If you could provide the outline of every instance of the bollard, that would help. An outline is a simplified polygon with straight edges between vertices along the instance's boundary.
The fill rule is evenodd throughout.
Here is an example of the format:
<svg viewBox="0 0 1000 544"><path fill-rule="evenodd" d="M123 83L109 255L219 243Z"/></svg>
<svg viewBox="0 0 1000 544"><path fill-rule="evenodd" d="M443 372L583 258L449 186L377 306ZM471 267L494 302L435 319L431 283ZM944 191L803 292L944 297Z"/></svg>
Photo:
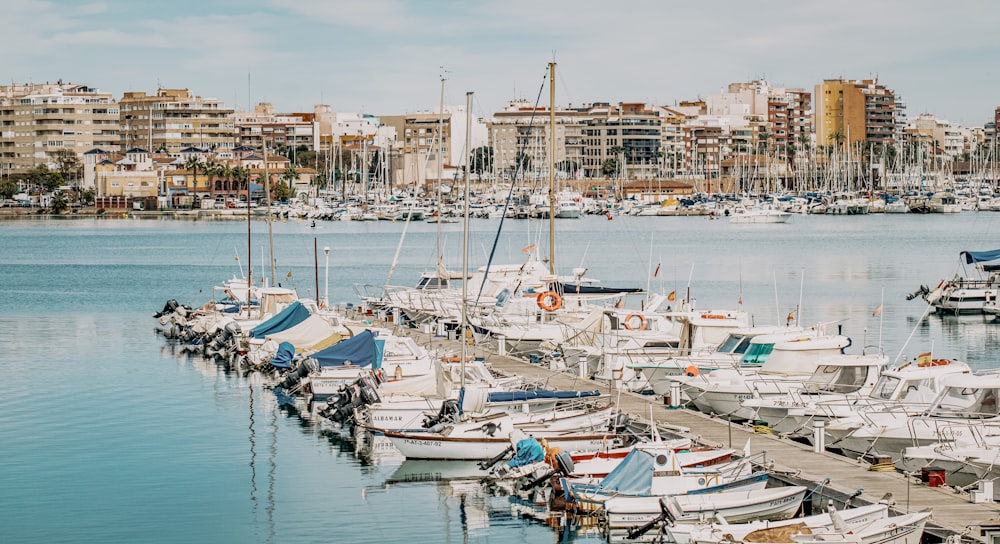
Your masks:
<svg viewBox="0 0 1000 544"><path fill-rule="evenodd" d="M579 373L579 377L584 379L588 378L587 374L588 370L587 365L587 361L586 357L581 357L579 360L579 364L578 369Z"/></svg>
<svg viewBox="0 0 1000 544"><path fill-rule="evenodd" d="M441 337L445 336L445 325L443 322L439 321L437 323L437 330L436 335Z"/></svg>
<svg viewBox="0 0 1000 544"><path fill-rule="evenodd" d="M672 380L670 388L670 400L669 409L676 409L680 407L680 383Z"/></svg>
<svg viewBox="0 0 1000 544"><path fill-rule="evenodd" d="M499 335L495 338L497 338L497 354L501 357L506 356L506 337L503 335Z"/></svg>
<svg viewBox="0 0 1000 544"><path fill-rule="evenodd" d="M814 421L813 425L814 435L813 437L814 453L821 453L825 451L825 421Z"/></svg>

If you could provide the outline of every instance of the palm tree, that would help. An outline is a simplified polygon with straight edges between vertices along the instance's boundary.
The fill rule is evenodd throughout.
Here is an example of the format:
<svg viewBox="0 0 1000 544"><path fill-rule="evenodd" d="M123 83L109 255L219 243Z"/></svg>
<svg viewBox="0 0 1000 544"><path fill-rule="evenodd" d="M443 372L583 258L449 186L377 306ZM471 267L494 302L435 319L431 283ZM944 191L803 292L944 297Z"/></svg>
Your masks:
<svg viewBox="0 0 1000 544"><path fill-rule="evenodd" d="M197 182L198 180L197 175L199 166L202 164L200 155L190 155L185 162L185 169L193 172L193 186L196 192L197 190Z"/></svg>

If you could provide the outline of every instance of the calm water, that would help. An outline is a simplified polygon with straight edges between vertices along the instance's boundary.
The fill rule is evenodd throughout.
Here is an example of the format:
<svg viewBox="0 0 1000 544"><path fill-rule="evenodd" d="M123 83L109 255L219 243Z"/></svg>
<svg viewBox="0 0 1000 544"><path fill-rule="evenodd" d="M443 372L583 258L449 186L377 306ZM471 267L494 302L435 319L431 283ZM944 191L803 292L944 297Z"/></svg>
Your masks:
<svg viewBox="0 0 1000 544"><path fill-rule="evenodd" d="M235 222L193 222L166 220L41 220L0 222L0 341L0 384L0 511L5 541L74 542L310 542L321 541L500 542L601 541L592 531L551 529L524 506L461 482L422 482L423 476L448 471L447 467L400 462L397 458L359 460L351 445L322 434L295 415L277 409L273 397L249 379L226 373L220 366L176 353L154 332L151 314L169 298L196 305L210 297L212 285L245 269L246 224ZM918 319L925 308L921 300L905 301L906 293L956 273L959 251L1000 248L1000 214L966 213L956 216L795 217L788 225L736 225L702 218L588 218L557 222L558 268L580 267L611 285L651 286L654 291L683 293L689 282L699 308L732 308L740 298L759 324L780 323L801 302L800 323L838 322L854 341L852 351L881 342L887 354L895 358L912 331L914 336L903 352L910 357L933 348L935 357L961 358L977 368L995 368L1000 326L979 317ZM278 281L310 297L326 289L323 246L330 246L329 289L331 303L356 303L355 282L384 283L404 225L387 223L320 223L317 229L295 221L274 224ZM392 283L411 284L435 263L436 225L411 224ZM518 262L526 244L547 248L547 222L507 222L497 249L497 262ZM476 221L469 248L475 265L484 264L498 222ZM447 267L460 270L461 225L443 225ZM253 223L255 276L261 275L261 249L266 246L266 223ZM885 294L882 320L871 315ZM314 237L320 249L317 268L313 254ZM649 281L658 262L661 273Z"/></svg>

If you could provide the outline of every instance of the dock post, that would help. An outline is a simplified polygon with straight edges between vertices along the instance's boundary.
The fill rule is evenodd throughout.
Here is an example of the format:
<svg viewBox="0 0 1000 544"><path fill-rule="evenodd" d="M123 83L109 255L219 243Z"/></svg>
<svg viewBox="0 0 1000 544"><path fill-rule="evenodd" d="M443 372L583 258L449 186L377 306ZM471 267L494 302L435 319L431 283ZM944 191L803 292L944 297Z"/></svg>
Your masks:
<svg viewBox="0 0 1000 544"><path fill-rule="evenodd" d="M814 453L821 453L825 451L825 421L814 421L813 425L814 435L813 437Z"/></svg>
<svg viewBox="0 0 1000 544"><path fill-rule="evenodd" d="M680 383L672 380L670 388L670 398L669 409L676 409L680 407Z"/></svg>
<svg viewBox="0 0 1000 544"><path fill-rule="evenodd" d="M584 379L588 378L587 374L588 372L587 357L580 357L578 360L578 373L579 377Z"/></svg>
<svg viewBox="0 0 1000 544"><path fill-rule="evenodd" d="M496 337L497 343L497 352L498 356L502 357L506 356L506 339L505 335L499 335Z"/></svg>

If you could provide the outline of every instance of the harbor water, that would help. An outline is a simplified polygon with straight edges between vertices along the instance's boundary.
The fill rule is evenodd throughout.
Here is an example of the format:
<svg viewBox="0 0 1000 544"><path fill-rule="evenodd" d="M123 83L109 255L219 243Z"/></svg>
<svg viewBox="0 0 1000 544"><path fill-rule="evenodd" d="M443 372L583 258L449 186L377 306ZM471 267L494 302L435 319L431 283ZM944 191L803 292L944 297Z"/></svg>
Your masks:
<svg viewBox="0 0 1000 544"><path fill-rule="evenodd" d="M247 223L158 219L33 219L3 221L0 297L0 390L0 499L5 541L74 542L495 542L601 542L601 535L585 527L568 526L508 497L489 495L475 482L441 480L456 466L404 462L396 456L358 457L350 443L324 433L276 403L274 397L253 378L237 376L214 363L179 353L154 332L152 315L169 297L194 306L210 299L212 285L247 272ZM882 348L892 361L932 350L935 358L961 359L976 369L996 368L1000 325L981 316L923 316L926 305L905 295L959 272L959 251L997 249L1000 214L966 212L955 215L796 216L789 224L741 225L699 217L594 217L556 221L556 266L563 275L578 267L609 285L650 288L654 293L690 293L701 309L731 309L741 302L756 324L783 324L790 316L802 325L826 323L854 339L849 353ZM436 265L439 240L448 270L461 271L462 226L423 223L405 225L391 222L273 222L275 268L271 270L266 221L251 222L252 274L298 290L301 297L327 296L333 305L358 304L357 284L384 285L399 248L390 284L409 285ZM548 222L507 221L493 249L499 220L475 220L471 227L470 264L484 266L492 250L495 263L520 263L531 244L548 255ZM635 296L626 303L638 309L643 298Z"/></svg>

